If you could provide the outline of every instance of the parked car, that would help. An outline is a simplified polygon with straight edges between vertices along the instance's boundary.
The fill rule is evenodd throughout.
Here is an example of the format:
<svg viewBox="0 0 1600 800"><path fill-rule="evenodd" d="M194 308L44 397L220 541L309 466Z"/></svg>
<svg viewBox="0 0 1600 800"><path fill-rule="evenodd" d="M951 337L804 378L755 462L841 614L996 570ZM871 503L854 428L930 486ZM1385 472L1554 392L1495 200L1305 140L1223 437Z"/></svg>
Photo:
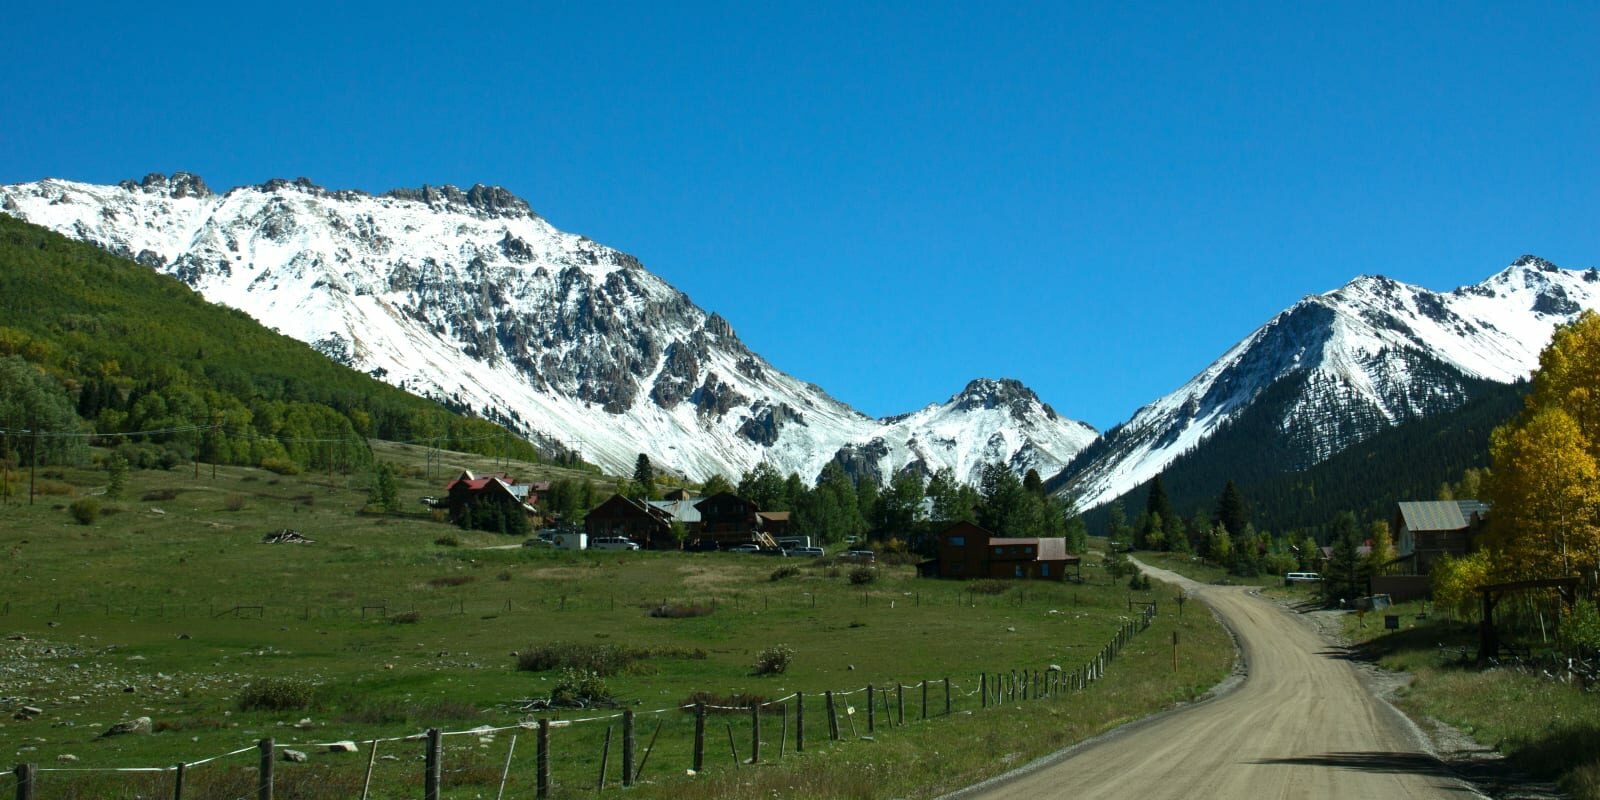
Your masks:
<svg viewBox="0 0 1600 800"><path fill-rule="evenodd" d="M1313 572L1290 572L1285 574L1285 585L1291 585L1297 583L1321 582L1320 574Z"/></svg>
<svg viewBox="0 0 1600 800"><path fill-rule="evenodd" d="M741 553L755 553L760 552L759 546L752 543L745 543L726 548L726 552Z"/></svg>
<svg viewBox="0 0 1600 800"><path fill-rule="evenodd" d="M877 560L875 552L868 550L853 549L840 554L839 558L842 560L853 561L861 563L873 563Z"/></svg>
<svg viewBox="0 0 1600 800"><path fill-rule="evenodd" d="M597 537L590 540L588 549L597 550L626 550L633 551L641 549L639 545L626 537Z"/></svg>
<svg viewBox="0 0 1600 800"><path fill-rule="evenodd" d="M813 547L800 547L792 549L788 552L791 556L802 557L820 557L825 555L825 550L820 547Z"/></svg>
<svg viewBox="0 0 1600 800"><path fill-rule="evenodd" d="M760 555L778 557L788 557L790 552L785 549L781 548L765 548L756 550L756 554Z"/></svg>

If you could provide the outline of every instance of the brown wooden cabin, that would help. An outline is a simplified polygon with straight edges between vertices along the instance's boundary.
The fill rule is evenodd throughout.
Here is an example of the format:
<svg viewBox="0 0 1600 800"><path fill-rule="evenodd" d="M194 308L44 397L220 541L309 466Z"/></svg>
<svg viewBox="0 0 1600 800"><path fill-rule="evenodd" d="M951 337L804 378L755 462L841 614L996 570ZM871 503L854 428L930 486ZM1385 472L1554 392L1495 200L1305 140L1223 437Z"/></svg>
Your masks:
<svg viewBox="0 0 1600 800"><path fill-rule="evenodd" d="M951 578L1028 579L1063 581L1070 575L1081 581L1081 556L1068 554L1065 538L1015 538L999 537L971 522L955 522L938 535L938 557L920 566L924 576Z"/></svg>
<svg viewBox="0 0 1600 800"><path fill-rule="evenodd" d="M706 544L713 543L720 547L746 543L757 543L764 547L777 547L766 529L766 523L756 503L729 492L723 492L699 501L694 507L699 511L701 524L699 539Z"/></svg>
<svg viewBox="0 0 1600 800"><path fill-rule="evenodd" d="M538 516L533 485L517 483L515 479L507 475L474 476L470 471L465 471L446 486L446 497L444 504L452 521L458 521L470 504L495 503L520 510L534 519Z"/></svg>
<svg viewBox="0 0 1600 800"><path fill-rule="evenodd" d="M588 512L585 520L585 530L591 541L596 538L617 536L626 537L645 549L676 549L682 545L672 534L672 516L662 509L620 494L616 494Z"/></svg>

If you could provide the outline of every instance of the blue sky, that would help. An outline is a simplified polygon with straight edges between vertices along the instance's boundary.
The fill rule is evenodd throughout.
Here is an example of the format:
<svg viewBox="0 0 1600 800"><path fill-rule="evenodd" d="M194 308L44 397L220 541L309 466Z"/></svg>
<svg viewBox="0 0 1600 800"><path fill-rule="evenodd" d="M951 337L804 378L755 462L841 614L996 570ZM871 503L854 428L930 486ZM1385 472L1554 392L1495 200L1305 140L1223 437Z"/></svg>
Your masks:
<svg viewBox="0 0 1600 800"><path fill-rule="evenodd" d="M1578 268L1600 260L1600 4L1354 3L1059 4L689 3L389 4L26 4L9 10L0 37L6 63L0 90L0 182L56 177L102 182L186 168L218 188L300 175L337 189L485 182L508 186L556 225L632 253L706 309L721 312L754 350L872 415L898 414L947 397L975 376L1018 377L1063 413L1105 429L1194 375L1234 342L1303 295L1332 289L1364 272L1443 289L1480 280L1527 252Z"/></svg>

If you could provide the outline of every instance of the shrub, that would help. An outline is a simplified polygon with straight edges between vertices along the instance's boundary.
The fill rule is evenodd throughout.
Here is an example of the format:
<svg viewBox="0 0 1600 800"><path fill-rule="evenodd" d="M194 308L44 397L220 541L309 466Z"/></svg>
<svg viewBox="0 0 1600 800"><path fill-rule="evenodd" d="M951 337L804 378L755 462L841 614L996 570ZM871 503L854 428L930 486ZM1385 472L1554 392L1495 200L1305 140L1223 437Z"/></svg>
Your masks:
<svg viewBox="0 0 1600 800"><path fill-rule="evenodd" d="M1152 585L1149 577L1141 573L1135 573L1130 578L1128 582L1128 588L1135 591L1142 590L1150 590Z"/></svg>
<svg viewBox="0 0 1600 800"><path fill-rule="evenodd" d="M73 502L69 507L69 511L74 520L83 525L89 525L97 521L101 512L101 507L99 501L93 498L83 498Z"/></svg>
<svg viewBox="0 0 1600 800"><path fill-rule="evenodd" d="M995 595L1004 594L1012 588L1012 585L1004 581L991 579L976 581L969 585L969 589L975 593L989 595Z"/></svg>
<svg viewBox="0 0 1600 800"><path fill-rule="evenodd" d="M877 577L877 573L876 569L866 566L861 566L852 570L849 574L849 580L852 585L866 585L875 581Z"/></svg>
<svg viewBox="0 0 1600 800"><path fill-rule="evenodd" d="M706 605L691 605L670 604L653 607L648 616L658 618L679 619L710 615L713 611L711 607Z"/></svg>
<svg viewBox="0 0 1600 800"><path fill-rule="evenodd" d="M603 676L618 674L645 655L642 651L632 650L613 644L587 644L564 642L555 642L532 646L517 653L517 669L523 671L543 671L557 668L590 672Z"/></svg>
<svg viewBox="0 0 1600 800"><path fill-rule="evenodd" d="M240 690L237 701L240 711L281 711L300 710L309 706L313 697L314 687L310 682L286 678L269 678L249 683Z"/></svg>
<svg viewBox="0 0 1600 800"><path fill-rule="evenodd" d="M793 657L793 650L785 645L780 644L771 646L761 651L757 656L754 666L755 675L773 675L785 673Z"/></svg>
<svg viewBox="0 0 1600 800"><path fill-rule="evenodd" d="M590 670L571 668L564 670L552 689L550 697L551 702L557 704L584 704L608 701L612 696L608 686L600 675Z"/></svg>
<svg viewBox="0 0 1600 800"><path fill-rule="evenodd" d="M246 504L246 500L244 496L240 494L230 494L225 497L223 505L224 509L230 511L235 512L243 510Z"/></svg>
<svg viewBox="0 0 1600 800"><path fill-rule="evenodd" d="M458 587L475 581L476 577L472 575L454 575L450 576L444 576L432 579L428 582L430 586L435 588Z"/></svg>
<svg viewBox="0 0 1600 800"><path fill-rule="evenodd" d="M775 582L783 580L790 577L798 576L801 572L800 568L793 566L784 566L776 569L769 575L769 580Z"/></svg>
<svg viewBox="0 0 1600 800"><path fill-rule="evenodd" d="M291 460L279 458L269 457L261 460L259 466L263 469L282 475L295 475L300 474L301 470L300 466Z"/></svg>
<svg viewBox="0 0 1600 800"><path fill-rule="evenodd" d="M58 481L40 480L35 483L34 493L43 496L74 496L77 492L76 488L70 484Z"/></svg>
<svg viewBox="0 0 1600 800"><path fill-rule="evenodd" d="M387 617L388 622L392 624L416 624L420 622L421 618L420 611L412 610Z"/></svg>
<svg viewBox="0 0 1600 800"><path fill-rule="evenodd" d="M435 545L449 547L457 547L461 544L458 537L452 534L447 534L437 537L434 541Z"/></svg>
<svg viewBox="0 0 1600 800"><path fill-rule="evenodd" d="M167 488L148 491L141 495L141 501L170 501L177 498L181 490L172 488Z"/></svg>
<svg viewBox="0 0 1600 800"><path fill-rule="evenodd" d="M1591 656L1600 650L1600 612L1595 603L1588 600L1581 599L1576 602L1571 615L1562 624L1559 634L1559 640L1564 649L1569 653L1580 657Z"/></svg>

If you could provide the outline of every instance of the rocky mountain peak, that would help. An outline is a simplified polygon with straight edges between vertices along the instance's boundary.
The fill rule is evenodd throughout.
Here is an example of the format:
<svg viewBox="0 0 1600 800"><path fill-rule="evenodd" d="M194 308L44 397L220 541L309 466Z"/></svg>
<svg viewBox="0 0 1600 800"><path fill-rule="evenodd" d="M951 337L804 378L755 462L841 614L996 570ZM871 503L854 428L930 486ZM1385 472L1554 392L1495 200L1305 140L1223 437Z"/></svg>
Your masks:
<svg viewBox="0 0 1600 800"><path fill-rule="evenodd" d="M117 184L128 191L141 191L145 193L173 198L196 197L206 197L212 195L211 191L200 176L184 171L177 171L170 176L157 172L148 173L141 181L125 180Z"/></svg>
<svg viewBox="0 0 1600 800"><path fill-rule="evenodd" d="M1557 272L1561 269L1556 265L1540 257L1529 254L1523 254L1510 265L1514 268L1544 272Z"/></svg>
<svg viewBox="0 0 1600 800"><path fill-rule="evenodd" d="M1035 392L1016 379L1008 378L997 379L979 378L973 380L959 393L951 398L951 403L959 410L1006 408L1018 419L1023 419L1034 405L1042 407L1047 417L1052 420L1057 419L1056 412L1046 404L1042 403Z"/></svg>
<svg viewBox="0 0 1600 800"><path fill-rule="evenodd" d="M464 191L453 185L432 186L425 184L418 189L398 188L388 192L383 196L420 202L436 210L470 213L489 218L501 218L536 217L529 204L524 200L503 187L486 185L479 183Z"/></svg>

